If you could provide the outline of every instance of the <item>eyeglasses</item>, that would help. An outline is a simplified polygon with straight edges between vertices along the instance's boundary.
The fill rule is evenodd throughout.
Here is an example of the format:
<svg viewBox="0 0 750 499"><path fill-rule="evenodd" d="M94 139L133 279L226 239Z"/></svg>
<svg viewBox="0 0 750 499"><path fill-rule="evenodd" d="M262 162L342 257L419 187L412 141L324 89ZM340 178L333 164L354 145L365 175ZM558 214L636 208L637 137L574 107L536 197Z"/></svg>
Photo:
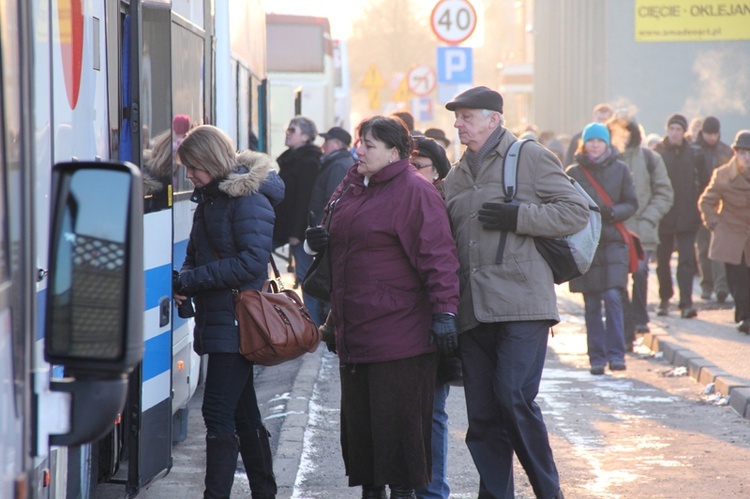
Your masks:
<svg viewBox="0 0 750 499"><path fill-rule="evenodd" d="M750 157L750 150L738 148L735 152L736 152L736 155L746 157Z"/></svg>
<svg viewBox="0 0 750 499"><path fill-rule="evenodd" d="M286 131L287 133L291 133L292 134L297 133L298 129L294 127L289 127Z"/></svg>
<svg viewBox="0 0 750 499"><path fill-rule="evenodd" d="M410 162L416 169L420 170L421 169L433 167L433 163L421 163L415 162L415 160L410 158Z"/></svg>

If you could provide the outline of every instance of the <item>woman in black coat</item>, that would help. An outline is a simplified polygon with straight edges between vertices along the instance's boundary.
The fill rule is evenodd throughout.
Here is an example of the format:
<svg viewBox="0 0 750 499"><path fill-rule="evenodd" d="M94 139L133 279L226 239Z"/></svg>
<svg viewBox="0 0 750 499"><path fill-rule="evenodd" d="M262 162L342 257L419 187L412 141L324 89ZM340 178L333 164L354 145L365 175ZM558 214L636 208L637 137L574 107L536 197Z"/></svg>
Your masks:
<svg viewBox="0 0 750 499"><path fill-rule="evenodd" d="M274 498L276 491L268 433L262 422L253 383L253 364L239 353L239 335L234 309L233 289L260 289L266 279L274 225L274 206L284 197L284 184L274 170L274 161L265 154L249 151L237 154L230 138L215 126L203 125L190 131L177 150L178 162L187 168L187 176L195 186L191 200L197 204L186 255L174 293L178 306L192 297L195 305L194 349L199 355L208 354L208 366L202 410L206 428L206 470L204 498L230 497L239 452L243 458L253 498Z"/></svg>
<svg viewBox="0 0 750 499"><path fill-rule="evenodd" d="M588 351L592 374L603 374L607 363L612 371L625 370L625 357L623 314L621 298L622 290L627 286L629 259L628 245L615 224L623 222L636 213L638 206L637 196L631 174L626 164L618 160L616 152L611 148L609 131L605 125L593 122L584 129L581 144L576 155L577 163L568 168L567 173L578 181L601 209L603 225L599 244L591 268L582 276L570 281L571 292L582 292L584 296ZM611 207L597 191L588 175L604 190L612 202ZM602 320L602 300L605 306L606 324Z"/></svg>

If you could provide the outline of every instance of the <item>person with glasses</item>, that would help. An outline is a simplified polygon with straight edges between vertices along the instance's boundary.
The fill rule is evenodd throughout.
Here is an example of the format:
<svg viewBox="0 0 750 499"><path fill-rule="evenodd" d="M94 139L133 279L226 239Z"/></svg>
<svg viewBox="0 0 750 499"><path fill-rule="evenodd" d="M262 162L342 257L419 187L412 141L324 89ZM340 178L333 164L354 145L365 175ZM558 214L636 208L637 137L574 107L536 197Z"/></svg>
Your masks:
<svg viewBox="0 0 750 499"><path fill-rule="evenodd" d="M750 169L750 130L742 130L737 134L732 147L736 155L727 163L713 171L709 185L699 199L699 206L702 216L703 224L712 232L708 255L710 259L725 263L729 288L735 303L735 319L738 331L750 335L750 271L748 267L750 260Z"/></svg>
<svg viewBox="0 0 750 499"><path fill-rule="evenodd" d="M418 499L429 499L434 498L447 499L450 494L450 488L446 479L448 443L449 434L448 429L448 415L445 408L451 385L462 386L462 375L460 359L455 352L445 354L441 353L438 365L432 420L432 480L429 485L416 489L416 495ZM444 199L444 179L451 167L444 149L438 142L425 136L413 136L416 147L411 156L410 161L420 175L433 184Z"/></svg>
<svg viewBox="0 0 750 499"><path fill-rule="evenodd" d="M316 124L310 118L303 116L295 116L290 122L285 137L285 145L289 148L277 158L279 174L285 185L286 190L284 200L275 208L276 220L273 238L275 248L288 244L290 257L294 259L296 282L301 283L314 258L305 252L303 246L305 230L308 225L308 214L313 188L321 166L322 149L314 143L317 136ZM319 301L303 292L303 300L317 326L321 324Z"/></svg>

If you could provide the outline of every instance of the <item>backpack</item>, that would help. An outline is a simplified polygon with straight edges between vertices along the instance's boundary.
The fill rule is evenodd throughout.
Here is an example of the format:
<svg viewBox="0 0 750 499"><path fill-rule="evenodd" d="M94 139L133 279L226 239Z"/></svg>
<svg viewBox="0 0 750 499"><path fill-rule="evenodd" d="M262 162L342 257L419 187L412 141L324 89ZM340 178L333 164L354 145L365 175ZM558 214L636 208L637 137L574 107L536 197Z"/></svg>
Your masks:
<svg viewBox="0 0 750 499"><path fill-rule="evenodd" d="M578 232L559 238L534 237L534 242L537 250L552 269L554 283L560 284L582 275L590 268L597 248L602 228L601 213L599 207L575 179L568 177L572 185L586 200L589 206L590 214L587 225ZM517 173L517 165L520 154L522 148L529 139L521 139L511 144L504 159L503 166L503 183L505 202L512 202L516 193Z"/></svg>

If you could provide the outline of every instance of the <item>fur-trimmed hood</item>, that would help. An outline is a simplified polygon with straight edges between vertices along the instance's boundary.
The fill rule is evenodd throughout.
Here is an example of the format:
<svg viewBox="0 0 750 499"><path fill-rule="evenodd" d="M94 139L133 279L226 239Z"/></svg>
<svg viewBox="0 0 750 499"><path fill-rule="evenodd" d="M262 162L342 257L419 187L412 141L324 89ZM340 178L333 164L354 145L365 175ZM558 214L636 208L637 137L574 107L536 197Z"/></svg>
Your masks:
<svg viewBox="0 0 750 499"><path fill-rule="evenodd" d="M271 157L264 153L253 151L244 151L237 155L238 166L235 170L220 181L195 190L191 199L199 203L222 193L229 197L238 197L260 193L266 196L273 206L284 200L284 183L275 171L279 168L276 163Z"/></svg>
<svg viewBox="0 0 750 499"><path fill-rule="evenodd" d="M162 182L144 169L141 172L143 184L143 191L144 195L152 195L156 193L160 192L165 188Z"/></svg>

